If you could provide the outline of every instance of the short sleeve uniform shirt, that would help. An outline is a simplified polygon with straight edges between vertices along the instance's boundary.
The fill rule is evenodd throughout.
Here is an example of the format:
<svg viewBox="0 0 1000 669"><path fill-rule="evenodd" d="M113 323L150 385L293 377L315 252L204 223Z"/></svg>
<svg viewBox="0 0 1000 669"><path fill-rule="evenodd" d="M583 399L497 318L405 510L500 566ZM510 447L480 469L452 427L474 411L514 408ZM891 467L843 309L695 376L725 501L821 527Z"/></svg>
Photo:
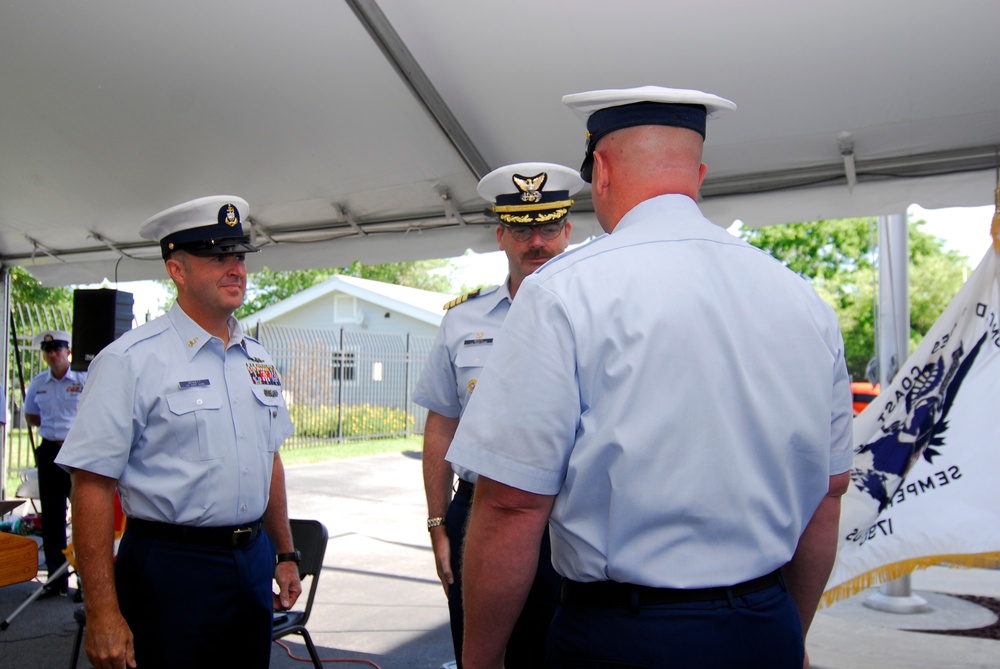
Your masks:
<svg viewBox="0 0 1000 669"><path fill-rule="evenodd" d="M414 392L414 402L446 417L457 418L461 416L476 387L482 370L493 349L496 337L511 305L508 282L504 281L501 285L484 289L474 296L447 310L429 356ZM477 475L460 467L453 467L460 478L474 483Z"/></svg>
<svg viewBox="0 0 1000 669"><path fill-rule="evenodd" d="M174 304L168 314L129 332L105 348L92 362L78 417L56 461L64 467L82 469L117 479L125 516L183 525L226 526L261 519L267 504L274 453L293 430L283 397L280 378L271 357L257 341L243 334L234 318L230 320L230 344L210 335Z"/></svg>
<svg viewBox="0 0 1000 669"><path fill-rule="evenodd" d="M835 315L806 282L772 258L705 219L691 198L669 194L643 202L626 215L611 234L556 258L523 282L448 453L449 461L525 491L556 496L550 522L554 566L561 575L579 581L611 580L660 587L693 588L729 585L761 576L789 562L801 533L828 489L829 476L847 471L852 460L850 391L841 335Z"/></svg>
<svg viewBox="0 0 1000 669"><path fill-rule="evenodd" d="M25 394L24 412L40 416L41 424L37 429L41 438L53 441L64 441L77 413L79 403L87 376L87 372L78 372L69 368L61 380L53 377L50 370L46 370L33 378Z"/></svg>

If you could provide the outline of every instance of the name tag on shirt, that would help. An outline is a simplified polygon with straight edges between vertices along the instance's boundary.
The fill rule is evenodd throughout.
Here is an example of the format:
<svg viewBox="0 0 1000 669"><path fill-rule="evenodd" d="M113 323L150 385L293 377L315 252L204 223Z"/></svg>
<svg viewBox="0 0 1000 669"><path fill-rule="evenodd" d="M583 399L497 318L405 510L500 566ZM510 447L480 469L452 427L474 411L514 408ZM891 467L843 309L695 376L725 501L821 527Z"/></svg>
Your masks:
<svg viewBox="0 0 1000 669"><path fill-rule="evenodd" d="M181 389L197 387L208 386L210 385L210 379L202 379L198 380L179 381L179 386Z"/></svg>
<svg viewBox="0 0 1000 669"><path fill-rule="evenodd" d="M474 339L470 339L464 340L463 344L467 346L471 345L488 344L493 344L493 338L476 338Z"/></svg>

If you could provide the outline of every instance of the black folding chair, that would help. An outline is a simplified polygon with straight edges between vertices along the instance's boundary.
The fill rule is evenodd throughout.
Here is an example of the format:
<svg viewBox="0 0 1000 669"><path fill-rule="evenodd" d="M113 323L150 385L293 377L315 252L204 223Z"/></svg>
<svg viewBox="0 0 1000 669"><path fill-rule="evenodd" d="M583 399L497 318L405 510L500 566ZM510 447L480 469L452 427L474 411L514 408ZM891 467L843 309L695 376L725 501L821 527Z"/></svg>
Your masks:
<svg viewBox="0 0 1000 669"><path fill-rule="evenodd" d="M327 528L320 521L291 519L290 524L294 547L301 552L301 561L299 565L299 573L300 579L310 578L309 590L304 609L275 612L272 636L273 642L289 634L297 634L302 636L314 666L318 669L324 668L306 627L317 590L328 540Z"/></svg>

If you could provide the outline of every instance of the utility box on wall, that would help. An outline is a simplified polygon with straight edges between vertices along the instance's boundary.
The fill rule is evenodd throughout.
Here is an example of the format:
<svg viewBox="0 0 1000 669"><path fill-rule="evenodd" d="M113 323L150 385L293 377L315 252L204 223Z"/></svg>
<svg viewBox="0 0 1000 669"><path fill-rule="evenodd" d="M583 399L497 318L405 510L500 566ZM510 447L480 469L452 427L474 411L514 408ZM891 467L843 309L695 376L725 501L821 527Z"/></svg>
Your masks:
<svg viewBox="0 0 1000 669"><path fill-rule="evenodd" d="M87 371L91 362L102 349L123 334L131 329L133 318L133 295L129 292L107 289L79 289L74 291L73 302L72 358L71 369L75 371Z"/></svg>

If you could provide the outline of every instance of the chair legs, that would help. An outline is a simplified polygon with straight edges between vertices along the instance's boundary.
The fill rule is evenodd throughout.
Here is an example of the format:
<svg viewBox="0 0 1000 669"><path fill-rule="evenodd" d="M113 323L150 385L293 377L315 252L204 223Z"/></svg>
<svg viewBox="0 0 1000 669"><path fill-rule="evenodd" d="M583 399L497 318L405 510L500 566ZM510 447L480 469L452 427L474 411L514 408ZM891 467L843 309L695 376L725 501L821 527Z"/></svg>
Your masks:
<svg viewBox="0 0 1000 669"><path fill-rule="evenodd" d="M85 609L79 606L74 612L74 619L77 624L77 629L75 637L73 649L70 660L69 669L76 669L85 631L86 619Z"/></svg>
<svg viewBox="0 0 1000 669"><path fill-rule="evenodd" d="M311 659L316 669L323 669L323 665L309 633L303 626L299 632L303 638Z"/></svg>

